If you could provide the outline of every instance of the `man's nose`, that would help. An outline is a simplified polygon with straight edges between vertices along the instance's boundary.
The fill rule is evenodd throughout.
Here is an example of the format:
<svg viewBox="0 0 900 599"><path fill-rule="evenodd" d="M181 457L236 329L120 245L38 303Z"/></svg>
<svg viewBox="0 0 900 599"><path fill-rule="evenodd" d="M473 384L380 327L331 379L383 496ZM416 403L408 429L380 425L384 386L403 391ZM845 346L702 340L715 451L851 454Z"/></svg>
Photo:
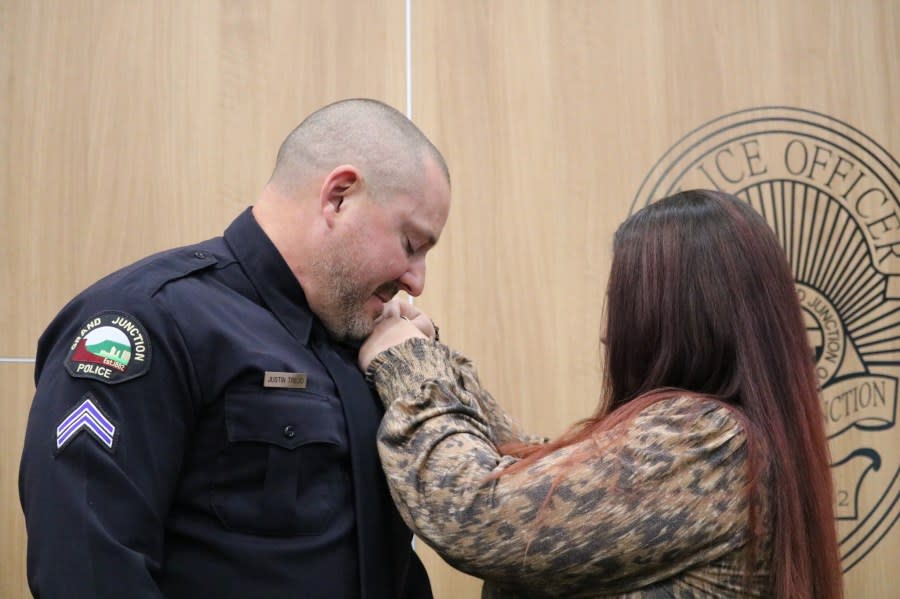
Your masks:
<svg viewBox="0 0 900 599"><path fill-rule="evenodd" d="M424 258L413 262L399 280L401 287L410 295L416 297L420 295L424 288L426 271Z"/></svg>

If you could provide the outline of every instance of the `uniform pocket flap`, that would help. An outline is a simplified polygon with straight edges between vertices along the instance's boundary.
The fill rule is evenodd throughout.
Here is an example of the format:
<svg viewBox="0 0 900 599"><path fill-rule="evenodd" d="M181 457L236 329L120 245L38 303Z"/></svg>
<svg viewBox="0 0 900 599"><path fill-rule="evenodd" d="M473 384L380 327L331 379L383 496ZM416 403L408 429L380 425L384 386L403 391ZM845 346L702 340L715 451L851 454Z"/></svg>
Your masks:
<svg viewBox="0 0 900 599"><path fill-rule="evenodd" d="M298 390L256 390L234 391L225 397L225 421L228 441L233 443L242 442L255 442L275 445L288 449L294 449L303 445L319 443L341 445L342 439L340 406L321 396Z"/></svg>

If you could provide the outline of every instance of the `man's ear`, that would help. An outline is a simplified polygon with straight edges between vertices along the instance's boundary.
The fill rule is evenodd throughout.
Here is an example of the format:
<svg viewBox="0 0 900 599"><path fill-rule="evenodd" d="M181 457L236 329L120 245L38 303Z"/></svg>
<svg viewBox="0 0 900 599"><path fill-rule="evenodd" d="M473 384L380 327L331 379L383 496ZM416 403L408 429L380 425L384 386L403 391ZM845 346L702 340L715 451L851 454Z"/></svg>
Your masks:
<svg viewBox="0 0 900 599"><path fill-rule="evenodd" d="M334 220L340 216L343 209L345 198L359 190L362 184L362 176L359 170L351 165L341 165L332 170L326 177L320 190L320 209L329 227L333 226Z"/></svg>

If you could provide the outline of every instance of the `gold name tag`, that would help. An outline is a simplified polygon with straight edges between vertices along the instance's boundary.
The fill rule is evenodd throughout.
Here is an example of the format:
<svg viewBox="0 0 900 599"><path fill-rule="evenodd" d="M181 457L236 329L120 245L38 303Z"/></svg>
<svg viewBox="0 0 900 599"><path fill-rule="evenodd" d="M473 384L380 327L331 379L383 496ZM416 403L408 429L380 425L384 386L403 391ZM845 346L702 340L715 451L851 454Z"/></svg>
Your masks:
<svg viewBox="0 0 900 599"><path fill-rule="evenodd" d="M264 387L291 388L306 388L307 376L305 373L279 372L274 372L266 371L264 379Z"/></svg>

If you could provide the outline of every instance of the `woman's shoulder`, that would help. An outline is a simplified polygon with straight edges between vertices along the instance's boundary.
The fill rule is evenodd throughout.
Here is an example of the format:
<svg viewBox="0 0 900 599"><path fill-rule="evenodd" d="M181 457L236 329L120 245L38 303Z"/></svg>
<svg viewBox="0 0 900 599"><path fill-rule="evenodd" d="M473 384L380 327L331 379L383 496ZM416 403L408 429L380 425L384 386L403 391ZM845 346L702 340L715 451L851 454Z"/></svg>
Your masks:
<svg viewBox="0 0 900 599"><path fill-rule="evenodd" d="M655 444L671 447L690 447L717 450L726 446L736 449L746 442L746 432L743 419L737 408L708 397L673 392L672 396L655 402L644 408L637 414L629 427L632 438L640 444L651 442Z"/></svg>
<svg viewBox="0 0 900 599"><path fill-rule="evenodd" d="M689 423L701 425L708 424L742 428L742 419L738 408L707 396L695 395L684 392L673 391L671 396L659 400L642 409L638 414L637 418L660 423L670 422Z"/></svg>

